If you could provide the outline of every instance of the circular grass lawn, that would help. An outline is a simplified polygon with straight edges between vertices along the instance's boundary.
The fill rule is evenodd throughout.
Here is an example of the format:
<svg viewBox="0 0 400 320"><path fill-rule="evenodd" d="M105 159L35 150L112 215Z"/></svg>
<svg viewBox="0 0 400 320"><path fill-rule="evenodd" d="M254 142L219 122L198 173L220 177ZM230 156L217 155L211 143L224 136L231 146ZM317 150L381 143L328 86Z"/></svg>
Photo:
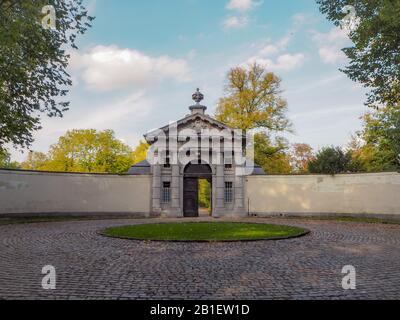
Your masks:
<svg viewBox="0 0 400 320"><path fill-rule="evenodd" d="M116 227L106 229L103 234L107 236L127 239L157 241L246 241L259 240L284 239L301 236L307 234L307 230L295 227L278 225L247 223L222 223L174 223L152 224Z"/></svg>

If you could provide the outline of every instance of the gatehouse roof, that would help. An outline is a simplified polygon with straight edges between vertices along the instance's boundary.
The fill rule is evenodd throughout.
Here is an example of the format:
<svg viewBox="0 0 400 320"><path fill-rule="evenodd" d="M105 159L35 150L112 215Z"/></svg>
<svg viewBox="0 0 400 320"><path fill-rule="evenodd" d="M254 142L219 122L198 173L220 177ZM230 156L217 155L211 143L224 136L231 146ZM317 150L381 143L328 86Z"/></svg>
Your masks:
<svg viewBox="0 0 400 320"><path fill-rule="evenodd" d="M235 130L229 126L222 122L221 122L206 114L207 107L200 104L200 102L204 99L204 95L203 95L198 88L196 92L192 97L196 104L188 107L191 113L180 120L176 121L178 128L186 125L192 122L200 121L220 130ZM150 144L154 143L154 139L157 135L157 133L161 131L168 132L170 127L170 123L158 129L151 131L144 135L145 139Z"/></svg>

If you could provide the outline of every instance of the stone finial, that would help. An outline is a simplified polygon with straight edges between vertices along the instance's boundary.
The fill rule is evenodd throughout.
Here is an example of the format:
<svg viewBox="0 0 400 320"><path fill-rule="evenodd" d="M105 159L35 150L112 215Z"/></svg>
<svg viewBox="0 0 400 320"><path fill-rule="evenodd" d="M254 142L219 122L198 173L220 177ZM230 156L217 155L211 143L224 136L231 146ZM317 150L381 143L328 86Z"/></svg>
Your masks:
<svg viewBox="0 0 400 320"><path fill-rule="evenodd" d="M204 99L204 95L201 93L199 88L197 88L197 91L192 95L192 99L196 102L196 104L188 108L190 109L192 114L202 114L204 115L207 108L199 103Z"/></svg>
<svg viewBox="0 0 400 320"><path fill-rule="evenodd" d="M200 102L204 99L204 95L201 93L199 88L197 88L197 91L192 95L192 99L198 104L200 104Z"/></svg>

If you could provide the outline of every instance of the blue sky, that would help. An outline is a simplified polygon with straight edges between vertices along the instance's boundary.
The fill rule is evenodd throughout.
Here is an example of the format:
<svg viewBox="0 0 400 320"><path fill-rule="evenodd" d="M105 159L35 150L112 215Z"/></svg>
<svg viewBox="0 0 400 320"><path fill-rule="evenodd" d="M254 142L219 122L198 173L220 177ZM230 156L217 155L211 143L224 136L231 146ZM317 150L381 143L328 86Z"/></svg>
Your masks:
<svg viewBox="0 0 400 320"><path fill-rule="evenodd" d="M258 61L282 78L283 97L288 101L288 115L294 125L295 133L286 136L292 142L308 143L316 149L328 145L345 145L353 133L361 127L360 118L367 110L363 103L365 99L365 90L341 73L338 68L345 66L347 61L340 49L349 44L349 40L343 31L333 26L319 11L315 0L147 0L87 0L86 4L92 15L96 16L93 26L79 41L79 51L73 51L69 70L75 83L70 92L71 109L62 119L43 119L43 129L35 135L34 150L46 152L49 146L69 129L114 129L117 137L134 147L145 132L185 116L191 103L191 95L198 86L205 96L204 104L208 105L208 113L212 115L219 97L223 96L226 73L230 68ZM26 155L14 151L14 159L22 160Z"/></svg>

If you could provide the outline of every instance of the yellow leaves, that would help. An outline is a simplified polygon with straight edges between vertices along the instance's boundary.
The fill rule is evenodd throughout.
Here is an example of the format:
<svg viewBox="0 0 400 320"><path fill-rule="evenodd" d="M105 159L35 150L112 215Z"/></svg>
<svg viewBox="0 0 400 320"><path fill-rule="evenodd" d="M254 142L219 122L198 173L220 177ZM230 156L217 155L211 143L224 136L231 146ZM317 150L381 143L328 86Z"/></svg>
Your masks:
<svg viewBox="0 0 400 320"><path fill-rule="evenodd" d="M147 158L147 154L149 147L149 146L146 142L142 141L141 140L139 144L132 153L133 164L136 164L146 159Z"/></svg>
<svg viewBox="0 0 400 320"><path fill-rule="evenodd" d="M227 95L219 100L216 113L217 120L225 123L232 127L247 131L256 128L267 128L271 130L282 131L289 129L290 124L285 114L286 110L286 102L279 96L280 92L280 79L274 74L257 64L253 64L247 69L241 67L237 67L230 70L227 76L228 82L227 91Z"/></svg>
<svg viewBox="0 0 400 320"><path fill-rule="evenodd" d="M114 137L114 132L111 130L98 131L94 130L71 130L59 138L58 142L50 147L50 152L46 155L42 153L31 153L23 165L24 169L48 171L73 172L104 173L125 173L132 164L132 153L131 148Z"/></svg>

